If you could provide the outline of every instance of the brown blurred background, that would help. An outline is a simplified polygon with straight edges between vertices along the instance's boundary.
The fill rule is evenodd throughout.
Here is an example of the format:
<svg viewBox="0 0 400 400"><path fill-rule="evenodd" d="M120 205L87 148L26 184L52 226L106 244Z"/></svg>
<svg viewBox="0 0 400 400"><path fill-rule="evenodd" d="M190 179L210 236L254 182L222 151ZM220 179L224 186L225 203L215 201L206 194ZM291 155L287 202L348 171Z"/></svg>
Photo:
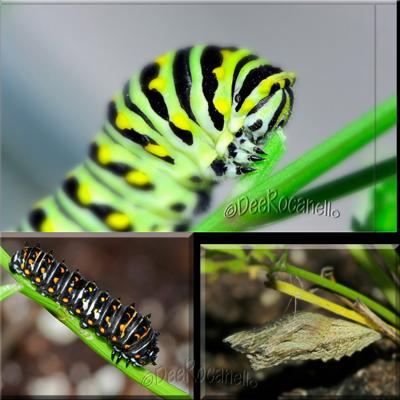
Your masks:
<svg viewBox="0 0 400 400"><path fill-rule="evenodd" d="M95 281L99 287L109 290L112 295L120 298L125 305L135 301L138 310L144 314L151 313L153 327L160 331L159 344L160 350L156 366L146 366L158 375L186 391L192 391L191 374L187 371L188 361L192 360L192 281L191 242L187 237L114 237L44 238L17 238L3 237L2 245L10 255L23 246L26 240L31 245L38 243L45 250L54 250L55 257L59 260L65 259L66 265L73 269L78 269L87 279ZM33 301L22 295L16 294L1 303L1 395L149 395L148 391L132 381L117 369L105 361L82 342L59 321ZM2 284L11 283L13 279L2 271Z"/></svg>

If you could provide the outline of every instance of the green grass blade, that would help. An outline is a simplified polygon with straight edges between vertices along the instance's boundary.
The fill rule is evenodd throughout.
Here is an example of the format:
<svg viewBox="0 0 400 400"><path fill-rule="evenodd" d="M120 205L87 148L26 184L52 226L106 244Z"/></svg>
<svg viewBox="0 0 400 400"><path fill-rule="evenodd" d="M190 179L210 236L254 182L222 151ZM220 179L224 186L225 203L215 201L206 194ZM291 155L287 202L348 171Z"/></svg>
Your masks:
<svg viewBox="0 0 400 400"><path fill-rule="evenodd" d="M279 198L285 196L292 196L311 182L329 170L395 125L397 118L396 112L397 108L396 97L393 96L342 129L328 139L305 154L300 158L266 179L257 181L260 183L248 189L245 194L251 201L264 198L272 191L276 191ZM230 218L225 217L226 208L240 200L241 194L237 194L228 199L219 207L196 226L193 231L237 231L249 229L262 224L270 222L270 217L267 212L259 213L247 213L243 215Z"/></svg>
<svg viewBox="0 0 400 400"><path fill-rule="evenodd" d="M379 315L391 324L400 328L399 321L399 317L394 313L382 305L359 292L348 287L326 278L298 267L285 263L278 263L272 268L272 272L284 272L310 282L328 290L341 295L355 301L358 299L368 306L374 312Z"/></svg>
<svg viewBox="0 0 400 400"><path fill-rule="evenodd" d="M313 199L314 201L331 200L350 194L367 187L371 185L374 181L377 182L395 174L396 172L397 156L359 170L327 183L318 186L312 189L299 193L298 197Z"/></svg>
<svg viewBox="0 0 400 400"><path fill-rule="evenodd" d="M373 281L385 296L391 306L397 311L397 299L400 295L393 280L389 276L374 259L370 253L361 245L348 245L347 248L353 257L356 261L369 275Z"/></svg>
<svg viewBox="0 0 400 400"><path fill-rule="evenodd" d="M38 293L33 285L21 275L13 274L9 271L9 266L10 257L4 249L0 246L0 264L18 283L21 287L20 292L38 303L45 308L77 335L83 342L108 362L120 370L130 378L146 388L153 393L163 398L168 398L191 399L190 395L170 384L151 372L145 369L131 365L127 367L121 362L117 364L111 359L111 349L107 342L102 338L97 336L89 330L80 327L78 318L69 314L66 309L52 300Z"/></svg>

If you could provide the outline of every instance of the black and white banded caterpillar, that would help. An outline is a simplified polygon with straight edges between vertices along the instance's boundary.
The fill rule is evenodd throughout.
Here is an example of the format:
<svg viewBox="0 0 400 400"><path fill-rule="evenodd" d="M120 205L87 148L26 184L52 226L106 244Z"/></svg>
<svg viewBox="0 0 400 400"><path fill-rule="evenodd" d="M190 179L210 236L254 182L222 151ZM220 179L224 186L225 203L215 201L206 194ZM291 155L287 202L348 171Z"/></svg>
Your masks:
<svg viewBox="0 0 400 400"><path fill-rule="evenodd" d="M86 279L77 271L72 271L63 263L56 260L52 254L41 249L37 246L31 247L26 246L13 255L9 264L11 272L21 274L32 282L37 288L38 292L47 297L66 307L69 313L80 318L80 324L82 328L92 328L97 335L105 338L112 347L112 358L117 357L116 362L125 359L127 367L130 363L136 366L143 366L150 363L154 364L158 353L157 340L159 333L152 328L150 320L151 315L144 316L136 310L134 303L128 306L123 305L120 300L113 297L105 290L100 289L95 283Z"/></svg>
<svg viewBox="0 0 400 400"><path fill-rule="evenodd" d="M225 178L231 178L254 171L265 158L264 146L268 152L267 138L271 132L281 128L287 123L292 111L295 76L294 72L285 72L247 50L241 48L196 45L163 54L132 77L109 103L106 121L90 146L88 158L67 176L61 187L53 195L38 202L18 228L25 231L159 231L188 230L195 214L207 209L214 184Z"/></svg>

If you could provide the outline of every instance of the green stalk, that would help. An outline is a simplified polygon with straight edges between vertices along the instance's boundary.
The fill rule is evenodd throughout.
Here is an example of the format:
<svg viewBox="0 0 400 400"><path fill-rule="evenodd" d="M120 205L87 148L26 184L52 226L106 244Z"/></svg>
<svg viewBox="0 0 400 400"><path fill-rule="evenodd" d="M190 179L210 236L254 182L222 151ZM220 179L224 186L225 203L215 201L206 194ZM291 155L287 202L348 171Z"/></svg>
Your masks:
<svg viewBox="0 0 400 400"><path fill-rule="evenodd" d="M108 362L113 365L129 377L155 394L163 398L168 398L191 399L190 395L170 384L144 368L132 366L127 367L121 362L117 364L111 359L111 349L107 342L102 338L97 336L88 330L84 329L80 327L78 318L69 314L66 309L52 300L38 293L33 285L21 275L10 273L9 266L10 257L4 249L0 246L0 264L18 283L21 287L20 292L38 303L46 309L70 329L88 346Z"/></svg>
<svg viewBox="0 0 400 400"><path fill-rule="evenodd" d="M329 170L395 125L397 118L396 112L397 108L396 97L393 96L342 129L328 139L293 162L268 178L257 180L258 184L248 189L245 194L250 200L259 200L268 197L272 193L277 192L278 199L292 196L311 182ZM197 231L239 231L248 229L271 222L271 212L265 212L247 213L241 216L237 215L231 218L225 216L226 209L240 201L242 194L233 195L192 230ZM277 218L273 215L272 219ZM340 193L340 187L337 192Z"/></svg>
<svg viewBox="0 0 400 400"><path fill-rule="evenodd" d="M397 158L394 157L389 159L354 172L306 191L303 191L296 195L296 199L303 199L307 201L314 202L314 204L321 203L324 201L331 201L355 192L387 178L388 177L396 174L397 165ZM270 222L281 220L299 214L287 211L277 212L271 209L268 217Z"/></svg>
<svg viewBox="0 0 400 400"><path fill-rule="evenodd" d="M254 164L257 169L254 173L243 176L236 185L232 195L237 194L241 194L254 187L265 182L265 177L269 176L273 169L284 154L286 150L285 144L286 138L281 128L272 133L267 142L264 149L267 153L265 160Z"/></svg>
<svg viewBox="0 0 400 400"><path fill-rule="evenodd" d="M278 263L272 268L271 272L284 272L317 285L355 301L359 299L373 311L395 326L400 327L399 318L396 314L386 308L377 302L358 292L343 285L321 276L297 267L284 263Z"/></svg>
<svg viewBox="0 0 400 400"><path fill-rule="evenodd" d="M315 201L332 200L355 192L377 182L395 174L396 172L397 157L393 157L344 176L306 191L301 192L298 196L307 199L311 199Z"/></svg>
<svg viewBox="0 0 400 400"><path fill-rule="evenodd" d="M369 274L371 278L378 287L382 292L392 307L396 310L397 306L396 298L399 298L400 294L392 280L374 259L370 253L360 245L348 245L347 247L349 251L353 257L362 268Z"/></svg>
<svg viewBox="0 0 400 400"><path fill-rule="evenodd" d="M0 302L4 300L14 294L18 292L22 287L21 285L17 284L6 284L8 285L4 285L0 286Z"/></svg>

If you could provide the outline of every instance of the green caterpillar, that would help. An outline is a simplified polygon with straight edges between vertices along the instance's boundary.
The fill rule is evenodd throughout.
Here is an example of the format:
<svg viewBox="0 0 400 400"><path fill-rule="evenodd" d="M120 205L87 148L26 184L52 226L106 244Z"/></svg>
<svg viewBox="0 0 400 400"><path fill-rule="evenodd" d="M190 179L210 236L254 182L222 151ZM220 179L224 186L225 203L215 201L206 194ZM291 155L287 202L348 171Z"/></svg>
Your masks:
<svg viewBox="0 0 400 400"><path fill-rule="evenodd" d="M231 178L254 171L266 154L263 149L269 133L285 125L291 113L293 102L292 86L295 82L295 73L283 71L246 49L197 45L164 54L131 78L109 103L106 122L91 144L87 159L69 174L54 195L38 202L18 229L28 231L158 231L187 230L195 214L207 209L213 185L224 178Z"/></svg>

